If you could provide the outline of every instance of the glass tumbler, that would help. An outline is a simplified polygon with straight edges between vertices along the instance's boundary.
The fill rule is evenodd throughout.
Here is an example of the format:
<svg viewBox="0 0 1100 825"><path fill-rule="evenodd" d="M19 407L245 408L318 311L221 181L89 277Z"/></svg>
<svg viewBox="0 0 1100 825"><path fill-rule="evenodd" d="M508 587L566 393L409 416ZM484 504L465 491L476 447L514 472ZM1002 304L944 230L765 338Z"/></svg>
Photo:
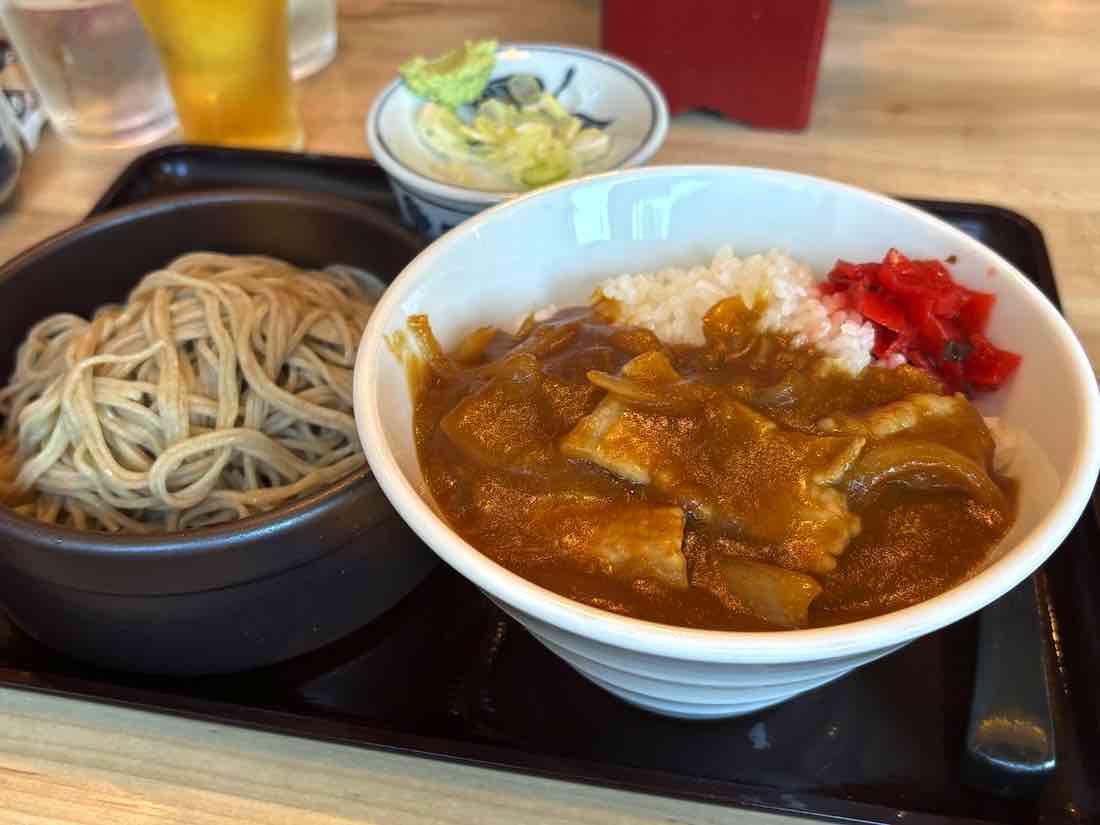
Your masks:
<svg viewBox="0 0 1100 825"><path fill-rule="evenodd" d="M288 0L290 57L293 79L299 80L316 73L329 64L335 56L337 45L337 17L336 0Z"/></svg>
<svg viewBox="0 0 1100 825"><path fill-rule="evenodd" d="M65 139L81 147L110 148L137 145L157 139L176 127L176 117L171 96L155 50L130 0L0 0L0 18L55 130Z"/></svg>
<svg viewBox="0 0 1100 825"><path fill-rule="evenodd" d="M171 87L184 137L195 142L274 148L301 148L304 139L289 65L287 0L134 0L159 52Z"/></svg>

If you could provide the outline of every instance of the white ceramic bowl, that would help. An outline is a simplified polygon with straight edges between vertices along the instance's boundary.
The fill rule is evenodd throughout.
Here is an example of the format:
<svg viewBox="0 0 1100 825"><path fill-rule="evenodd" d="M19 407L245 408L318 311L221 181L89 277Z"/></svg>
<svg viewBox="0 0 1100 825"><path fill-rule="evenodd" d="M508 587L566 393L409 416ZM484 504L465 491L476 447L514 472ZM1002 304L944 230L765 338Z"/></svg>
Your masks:
<svg viewBox="0 0 1100 825"><path fill-rule="evenodd" d="M636 68L605 53L564 45L513 43L499 46L492 80L518 73L535 74L550 91L562 90L558 96L567 110L609 122L605 129L611 140L610 153L589 171L598 172L641 165L651 158L663 142L669 125L666 100L651 79ZM390 83L375 100L367 116L366 137L373 156L386 171L406 225L433 239L472 215L520 193L511 188L471 188L449 184L439 172L439 160L416 134L415 115L423 103L399 78Z"/></svg>
<svg viewBox="0 0 1100 825"><path fill-rule="evenodd" d="M776 171L735 167L671 166L618 172L563 184L515 200L473 218L429 247L398 276L373 313L359 352L355 381L355 415L370 465L396 509L431 548L582 674L629 702L663 714L700 718L735 715L773 704L824 683L980 609L1027 577L1060 545L1090 498L1100 462L1100 402L1090 362L1062 316L1019 271L986 247L934 217L892 199L826 180ZM509 324L525 312L551 302L564 305L583 301L598 278L625 271L704 262L725 242L744 254L779 246L823 272L838 259L878 260L891 245L917 258L957 256L954 273L963 284L998 293L989 337L1024 355L1017 376L980 405L1028 435L1013 472L1020 478L1020 514L997 559L976 576L934 599L884 616L829 628L769 633L697 631L648 623L589 608L536 586L497 565L461 539L434 511L415 457L406 375L387 347L385 336L403 327L409 314L427 313L443 346L453 346L464 333L484 323Z"/></svg>

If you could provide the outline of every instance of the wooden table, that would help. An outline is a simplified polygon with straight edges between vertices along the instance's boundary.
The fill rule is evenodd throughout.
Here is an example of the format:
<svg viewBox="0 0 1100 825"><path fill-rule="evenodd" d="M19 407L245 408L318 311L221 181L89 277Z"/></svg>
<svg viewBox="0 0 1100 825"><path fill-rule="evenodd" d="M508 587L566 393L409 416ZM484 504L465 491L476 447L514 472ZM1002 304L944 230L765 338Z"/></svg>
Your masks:
<svg viewBox="0 0 1100 825"><path fill-rule="evenodd" d="M1047 236L1067 314L1095 362L1100 358L1100 88L1096 45L1100 40L1100 5L1093 0L1051 0L990 4L980 0L834 0L812 123L803 133L755 131L702 114L676 117L656 163L715 161L762 165L813 173L896 194L999 203L1032 217ZM787 821L778 817L586 787L264 734L10 690L0 690L0 821L7 823L184 823L188 825L380 823L630 823ZM474 0L464 3L346 0L341 7L339 56L333 65L301 86L308 150L367 156L362 121L372 98L411 52L438 52L465 38L492 36L598 46L600 9L596 0ZM80 219L115 175L139 150L99 154L77 153L48 134L26 167L17 202L0 217L0 259Z"/></svg>

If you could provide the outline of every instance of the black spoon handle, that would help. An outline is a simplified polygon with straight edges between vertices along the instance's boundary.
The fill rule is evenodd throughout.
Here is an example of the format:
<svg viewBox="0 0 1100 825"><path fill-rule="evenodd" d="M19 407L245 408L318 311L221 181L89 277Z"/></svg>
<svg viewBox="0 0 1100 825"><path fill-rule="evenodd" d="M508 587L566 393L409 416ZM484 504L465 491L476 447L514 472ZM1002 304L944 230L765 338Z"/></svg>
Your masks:
<svg viewBox="0 0 1100 825"><path fill-rule="evenodd" d="M1034 796L1056 766L1054 723L1047 674L1052 640L1041 615L1035 577L1030 577L980 613L977 663L964 763L964 776L968 784L999 795Z"/></svg>

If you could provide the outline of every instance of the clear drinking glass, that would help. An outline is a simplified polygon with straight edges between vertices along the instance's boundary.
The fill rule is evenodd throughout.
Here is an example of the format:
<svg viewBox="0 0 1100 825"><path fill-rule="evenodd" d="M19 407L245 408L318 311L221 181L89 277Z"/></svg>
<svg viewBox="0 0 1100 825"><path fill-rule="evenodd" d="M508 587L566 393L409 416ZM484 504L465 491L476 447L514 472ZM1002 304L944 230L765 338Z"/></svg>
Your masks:
<svg viewBox="0 0 1100 825"><path fill-rule="evenodd" d="M331 62L335 55L337 46L337 17L336 0L289 0L288 15L292 77L297 81L319 71Z"/></svg>
<svg viewBox="0 0 1100 825"><path fill-rule="evenodd" d="M43 108L59 135L78 145L95 148L132 146L154 140L172 130L177 123L171 96L156 52L130 0L0 0L0 16L21 62L41 98Z"/></svg>

